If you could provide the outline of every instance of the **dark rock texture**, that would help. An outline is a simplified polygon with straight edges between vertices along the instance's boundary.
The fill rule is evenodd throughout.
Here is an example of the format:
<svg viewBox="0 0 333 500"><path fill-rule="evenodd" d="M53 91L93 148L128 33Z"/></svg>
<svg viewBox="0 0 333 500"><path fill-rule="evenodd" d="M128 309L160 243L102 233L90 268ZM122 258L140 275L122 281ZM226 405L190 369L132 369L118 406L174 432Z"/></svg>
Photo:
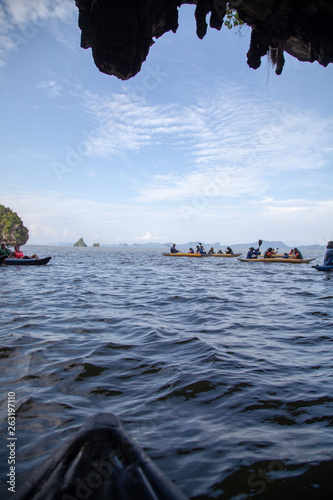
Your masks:
<svg viewBox="0 0 333 500"><path fill-rule="evenodd" d="M247 56L248 65L256 70L260 65L262 56L269 54L276 67L276 73L281 74L284 63L284 50L301 61L318 62L325 67L333 61L333 0L232 0L228 3L223 0L75 0L79 11L79 26L82 32L80 45L84 48L92 48L93 57L96 65L101 72L126 80L138 73L154 41L168 31L176 32L178 25L178 10L182 4L196 4L195 14L198 38L203 38L206 34L208 16L210 27L220 30L222 26L227 4L238 12L239 17L252 28L250 47Z"/></svg>

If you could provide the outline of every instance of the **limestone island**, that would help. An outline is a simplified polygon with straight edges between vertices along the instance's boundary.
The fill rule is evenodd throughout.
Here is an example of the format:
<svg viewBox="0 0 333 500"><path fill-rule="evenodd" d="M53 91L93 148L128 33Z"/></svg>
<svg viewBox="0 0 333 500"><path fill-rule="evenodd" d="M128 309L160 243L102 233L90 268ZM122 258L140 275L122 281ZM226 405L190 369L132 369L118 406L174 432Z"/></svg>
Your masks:
<svg viewBox="0 0 333 500"><path fill-rule="evenodd" d="M87 247L87 246L84 241L83 238L81 238L72 246L77 247Z"/></svg>
<svg viewBox="0 0 333 500"><path fill-rule="evenodd" d="M11 209L4 206L0 204L0 242L4 241L8 245L14 246L15 245L25 245L29 238L29 232L28 228L24 226L23 222L16 212L12 211Z"/></svg>

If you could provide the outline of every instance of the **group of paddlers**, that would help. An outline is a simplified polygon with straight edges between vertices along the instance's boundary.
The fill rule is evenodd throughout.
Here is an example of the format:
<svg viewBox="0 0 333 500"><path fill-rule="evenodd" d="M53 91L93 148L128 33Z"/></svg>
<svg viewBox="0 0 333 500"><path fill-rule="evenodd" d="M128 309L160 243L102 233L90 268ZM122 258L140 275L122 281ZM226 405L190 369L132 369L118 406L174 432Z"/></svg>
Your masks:
<svg viewBox="0 0 333 500"><path fill-rule="evenodd" d="M326 251L323 264L325 266L333 265L333 241L329 241L327 244ZM284 254L279 257L283 258L303 259L302 252L297 248L292 248L289 253L285 252ZM246 259L258 258L260 254L260 250L261 240L259 240L259 246L256 250L254 247L250 247ZM264 252L263 258L274 258L279 250L275 250L270 247Z"/></svg>
<svg viewBox="0 0 333 500"><path fill-rule="evenodd" d="M199 253L203 255L226 254L233 254L233 250L229 247L224 251L220 250L216 252L215 251L213 247L212 246L208 252L207 253L202 244L203 243L198 243L200 244L196 246L196 251L195 251L190 247L187 253ZM182 252L176 249L176 244L172 244L174 245L170 248L170 253L180 253Z"/></svg>
<svg viewBox="0 0 333 500"><path fill-rule="evenodd" d="M283 255L279 255L279 257L284 258L303 259L303 256L301 252L298 248L292 248L289 253L284 251ZM246 257L247 259L256 258L260 255L260 248L255 249L254 247L250 247ZM265 250L263 257L266 258L272 258L276 257L278 252L278 247L277 250L276 250L271 247L270 247Z"/></svg>
<svg viewBox="0 0 333 500"><path fill-rule="evenodd" d="M39 259L38 255L34 254L30 256L24 255L25 254L21 251L20 246L16 245L14 247L14 251L12 251L6 246L6 242L2 242L0 246L0 256L5 256L11 258L22 259Z"/></svg>
<svg viewBox="0 0 333 500"><path fill-rule="evenodd" d="M219 250L216 253L212 246L208 252L206 252L201 242L196 247L196 251L192 250L194 249L190 247L188 253L199 253L203 255L224 254L233 254L233 251L229 246L225 251ZM298 259L302 260L303 258L302 252L296 247L291 249L289 253L284 251L283 255L279 255L280 258L285 258ZM327 250L324 257L324 265L333 265L333 241L329 241L327 244ZM257 258L261 255L260 248L262 244L262 240L258 240L258 248L250 247L245 258L249 259L253 259ZM270 247L265 250L263 257L266 258L273 258L277 256L278 252L278 247L276 250ZM176 244L172 244L174 245L170 249L170 253L179 253L180 251L176 249Z"/></svg>

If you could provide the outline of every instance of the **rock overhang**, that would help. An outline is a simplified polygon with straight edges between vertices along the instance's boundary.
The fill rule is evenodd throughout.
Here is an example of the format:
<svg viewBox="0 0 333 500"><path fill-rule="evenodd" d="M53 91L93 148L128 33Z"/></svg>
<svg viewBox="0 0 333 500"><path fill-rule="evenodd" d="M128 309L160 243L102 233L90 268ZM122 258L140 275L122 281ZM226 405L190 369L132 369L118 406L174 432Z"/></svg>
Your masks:
<svg viewBox="0 0 333 500"><path fill-rule="evenodd" d="M333 2L329 0L234 0L227 2L223 0L75 0L79 11L79 26L81 30L81 47L91 48L95 64L101 72L126 80L134 76L140 71L142 64L147 58L150 48L156 40L168 31L176 32L178 28L178 12L183 4L195 5L196 30L199 38L204 38L208 27L220 30L223 24L227 6L237 12L241 20L252 29L250 45L247 55L247 62L250 68L256 69L260 66L262 57L268 54L276 66L276 73L281 74L284 64L284 51L301 61L317 62L325 67L333 61Z"/></svg>

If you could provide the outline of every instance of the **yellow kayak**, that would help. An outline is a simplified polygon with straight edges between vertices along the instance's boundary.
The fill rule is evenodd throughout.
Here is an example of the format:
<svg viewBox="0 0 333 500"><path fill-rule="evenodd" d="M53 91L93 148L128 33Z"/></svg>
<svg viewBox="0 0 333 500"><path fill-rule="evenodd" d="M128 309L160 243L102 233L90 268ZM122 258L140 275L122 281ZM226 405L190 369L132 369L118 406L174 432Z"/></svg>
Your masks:
<svg viewBox="0 0 333 500"><path fill-rule="evenodd" d="M209 254L191 253L179 252L177 253L163 253L164 256L183 257L238 257L242 254L241 253L233 254Z"/></svg>
<svg viewBox="0 0 333 500"><path fill-rule="evenodd" d="M164 256L182 257L206 257L209 255L205 254L203 255L199 253L187 253L180 252L176 253L163 253Z"/></svg>
<svg viewBox="0 0 333 500"><path fill-rule="evenodd" d="M283 256L285 255L283 254L273 254L273 258L285 258ZM264 253L261 253L263 254L258 257L264 258L263 257Z"/></svg>
<svg viewBox="0 0 333 500"><path fill-rule="evenodd" d="M273 257L275 258L258 258L246 259L238 258L239 261L244 262L254 262L283 263L293 263L295 264L308 263L316 259L312 258L313 259L304 259L284 258L279 258Z"/></svg>
<svg viewBox="0 0 333 500"><path fill-rule="evenodd" d="M214 254L209 254L209 256L218 257L238 257L243 254L240 253L232 254L227 254L223 253L221 254L218 253Z"/></svg>

